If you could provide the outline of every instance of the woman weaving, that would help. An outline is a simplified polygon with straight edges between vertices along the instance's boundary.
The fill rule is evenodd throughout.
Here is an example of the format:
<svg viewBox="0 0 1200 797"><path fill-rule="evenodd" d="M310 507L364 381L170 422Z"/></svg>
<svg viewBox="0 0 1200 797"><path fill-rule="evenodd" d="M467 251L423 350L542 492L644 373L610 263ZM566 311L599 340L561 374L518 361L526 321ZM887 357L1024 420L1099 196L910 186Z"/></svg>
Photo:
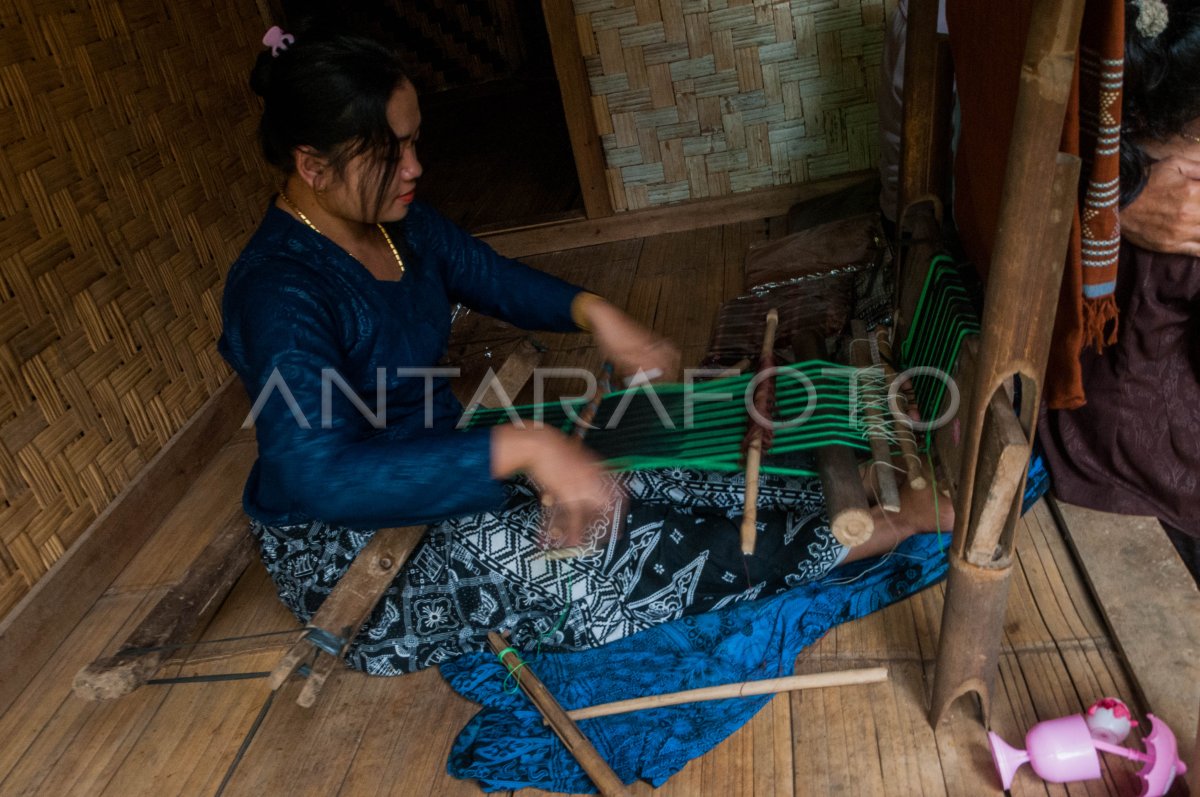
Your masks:
<svg viewBox="0 0 1200 797"><path fill-rule="evenodd" d="M312 615L377 527L433 524L361 631L347 658L353 667L382 675L408 672L483 646L487 630L510 628L515 644L591 647L681 615L765 595L823 575L843 561L882 553L919 528L934 528L932 508L913 501L914 516L883 521L872 543L848 551L830 533L815 482L763 477L759 556L744 560L737 541L743 491L734 477L686 471L625 474L614 485L594 457L555 430L511 427L456 431L461 408L444 378L402 377L397 370L431 368L446 354L453 302L526 328L561 332L587 330L620 373L676 370L679 354L669 345L597 295L498 255L413 197L422 172L416 151L421 119L416 93L393 52L370 40L322 33L287 35L274 28L252 74L251 83L264 102L260 136L266 159L285 174L284 183L226 280L220 351L238 373L254 404L259 456L245 489L244 502L264 562L284 603L304 621ZM569 561L549 561L541 554L539 497L522 474L565 514L562 544L592 543L594 553ZM350 388L322 390L323 375ZM379 389L386 414L372 417Z"/></svg>

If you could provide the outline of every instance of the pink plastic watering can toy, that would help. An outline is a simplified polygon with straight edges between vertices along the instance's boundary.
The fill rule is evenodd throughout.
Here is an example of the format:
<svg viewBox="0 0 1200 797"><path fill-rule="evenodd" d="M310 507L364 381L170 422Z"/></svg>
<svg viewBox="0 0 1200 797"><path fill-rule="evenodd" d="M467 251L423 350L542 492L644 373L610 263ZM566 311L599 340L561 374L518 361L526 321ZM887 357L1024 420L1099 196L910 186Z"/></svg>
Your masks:
<svg viewBox="0 0 1200 797"><path fill-rule="evenodd" d="M1044 780L1059 783L1101 778L1099 751L1106 752L1145 763L1138 775L1142 785L1137 797L1160 797L1166 794L1176 776L1185 774L1186 766L1179 758L1176 738L1169 728L1152 714L1148 714L1152 731L1143 738L1145 753L1118 745L1136 722L1132 721L1125 703L1112 698L1107 698L1090 707L1087 715L1072 715L1038 723L1029 730L1025 739L1026 750L1014 749L993 732L988 736L994 762L1004 789L1010 789L1016 769L1028 761L1036 774Z"/></svg>

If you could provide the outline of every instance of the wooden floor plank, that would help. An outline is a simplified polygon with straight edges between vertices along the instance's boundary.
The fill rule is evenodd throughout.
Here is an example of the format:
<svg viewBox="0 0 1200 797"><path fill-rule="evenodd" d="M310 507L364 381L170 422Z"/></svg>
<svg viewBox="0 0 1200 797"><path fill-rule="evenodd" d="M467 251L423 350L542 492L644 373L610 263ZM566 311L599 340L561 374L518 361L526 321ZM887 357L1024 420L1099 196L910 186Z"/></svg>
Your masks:
<svg viewBox="0 0 1200 797"><path fill-rule="evenodd" d="M53 795L76 794L98 794L119 767L143 730L159 709L166 695L165 690L141 689L119 700L103 703L85 703L77 698L68 697L35 746L29 750L13 773L13 792L6 786L0 786L5 793ZM147 784L143 780L141 790L145 793Z"/></svg>
<svg viewBox="0 0 1200 797"><path fill-rule="evenodd" d="M256 456L253 433L247 430L240 432L218 452L211 463L198 476L182 499L164 520L162 526L138 552L130 563L114 581L106 594L129 591L173 584L179 580L187 566L211 540L222 525L213 521L213 508L224 505L228 496L240 492ZM239 503L232 508L237 511Z"/></svg>
<svg viewBox="0 0 1200 797"><path fill-rule="evenodd" d="M102 792L113 797L136 793L144 784L144 772L155 771L157 794L214 794L269 693L265 679L142 687L167 691L166 697ZM255 563L240 580L200 640L224 639L289 626L299 631L299 625L276 599L265 570ZM283 642L269 644L257 639L255 645L239 648L240 654L217 657L216 649L200 645L168 674L175 676L195 676L269 671L277 662ZM218 650L228 650L231 645L221 645Z"/></svg>
<svg viewBox="0 0 1200 797"><path fill-rule="evenodd" d="M155 772L154 793L160 795L184 795L213 794L270 691L264 679L244 681L153 686L144 689L166 692L165 697L151 721L144 728L104 785L86 793L120 797L146 791L146 772ZM259 653L260 666L269 668L272 658Z"/></svg>
<svg viewBox="0 0 1200 797"><path fill-rule="evenodd" d="M93 705L73 700L67 705L75 672L103 653L114 650L119 641L135 627L161 596L161 591L103 597L90 610L0 720L0 735L5 741L0 747L0 793L24 789L39 768L53 765L56 758L46 751L61 749L60 737L74 730L77 719ZM23 758L27 759L23 775L14 771Z"/></svg>
<svg viewBox="0 0 1200 797"><path fill-rule="evenodd" d="M1193 747L1197 712L1200 707L1200 593L1156 519L1113 515L1058 502L1054 504L1069 543L1086 568L1086 577L1098 601L1118 647L1147 706L1173 730L1179 740L1181 750L1190 751Z"/></svg>

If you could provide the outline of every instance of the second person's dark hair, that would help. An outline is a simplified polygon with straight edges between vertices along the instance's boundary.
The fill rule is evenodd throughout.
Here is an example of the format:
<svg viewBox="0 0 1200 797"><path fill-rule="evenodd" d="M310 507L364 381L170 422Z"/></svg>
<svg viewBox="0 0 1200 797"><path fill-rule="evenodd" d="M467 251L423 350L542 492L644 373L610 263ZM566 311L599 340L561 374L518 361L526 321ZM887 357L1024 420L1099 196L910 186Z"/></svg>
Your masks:
<svg viewBox="0 0 1200 797"><path fill-rule="evenodd" d="M408 80L397 53L375 40L354 35L298 31L294 42L274 56L270 49L261 52L251 74L250 85L265 103L260 124L261 147L267 161L289 175L294 169L293 149L306 145L327 159L339 177L350 160L363 153L374 153L379 164L378 172L364 189L364 206L379 209L399 161L400 145L387 119L387 107L394 90ZM374 205L366 204L368 189L374 188Z"/></svg>
<svg viewBox="0 0 1200 797"><path fill-rule="evenodd" d="M1154 37L1139 33L1135 24L1141 11L1137 4L1127 0L1125 24L1126 35L1122 107L1121 170L1121 206L1127 205L1135 199L1143 188L1153 161L1135 142L1140 139L1164 140L1181 132L1186 124L1200 115L1200 9L1196 0L1173 0L1169 4L1169 22L1167 28Z"/></svg>

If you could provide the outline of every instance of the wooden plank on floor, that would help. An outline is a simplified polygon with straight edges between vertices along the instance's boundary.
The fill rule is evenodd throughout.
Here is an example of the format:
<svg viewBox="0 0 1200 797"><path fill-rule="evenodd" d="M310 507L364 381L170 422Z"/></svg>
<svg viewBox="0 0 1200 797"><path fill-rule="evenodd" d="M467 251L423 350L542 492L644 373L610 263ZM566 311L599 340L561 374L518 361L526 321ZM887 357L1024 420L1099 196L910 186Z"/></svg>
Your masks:
<svg viewBox="0 0 1200 797"><path fill-rule="evenodd" d="M1185 752L1192 749L1200 700L1200 592L1155 518L1112 515L1056 501L1052 505L1082 566L1082 571L1097 601L1145 705L1172 728Z"/></svg>
<svg viewBox="0 0 1200 797"><path fill-rule="evenodd" d="M243 575L215 617L198 640L198 644L183 652L175 663L177 676L185 677L217 675L230 673L268 671L273 668L282 654L303 632L303 627L278 599L274 585L264 568L254 562Z"/></svg>
<svg viewBox="0 0 1200 797"><path fill-rule="evenodd" d="M119 759L119 764L98 787L86 793L116 797L145 792L146 772L153 772L157 796L215 794L228 767L270 693L265 679L144 687L166 693L153 717ZM261 656L262 667L269 667L268 657Z"/></svg>
<svg viewBox="0 0 1200 797"><path fill-rule="evenodd" d="M475 709L468 702L456 697L434 669L388 679L358 673L343 672L326 687L328 693L313 709L303 709L293 702L299 683L285 685L226 790L226 795L251 795L285 793L312 795L390 793L407 795L441 793L441 786L450 784L451 779L445 772L445 755L452 740Z"/></svg>
<svg viewBox="0 0 1200 797"><path fill-rule="evenodd" d="M155 772L156 794L202 795L215 794L238 750L271 692L265 678L260 679L142 687L147 690L164 690L167 695L103 787L95 793L119 797L145 789L145 772ZM217 616L205 631L202 639L225 638L290 627L299 632L299 624L279 603L263 568L249 568L239 581ZM278 660L280 650L263 646L259 639L259 647L234 656L213 660L204 645L192 649L195 654L169 674L183 676L268 672Z"/></svg>

